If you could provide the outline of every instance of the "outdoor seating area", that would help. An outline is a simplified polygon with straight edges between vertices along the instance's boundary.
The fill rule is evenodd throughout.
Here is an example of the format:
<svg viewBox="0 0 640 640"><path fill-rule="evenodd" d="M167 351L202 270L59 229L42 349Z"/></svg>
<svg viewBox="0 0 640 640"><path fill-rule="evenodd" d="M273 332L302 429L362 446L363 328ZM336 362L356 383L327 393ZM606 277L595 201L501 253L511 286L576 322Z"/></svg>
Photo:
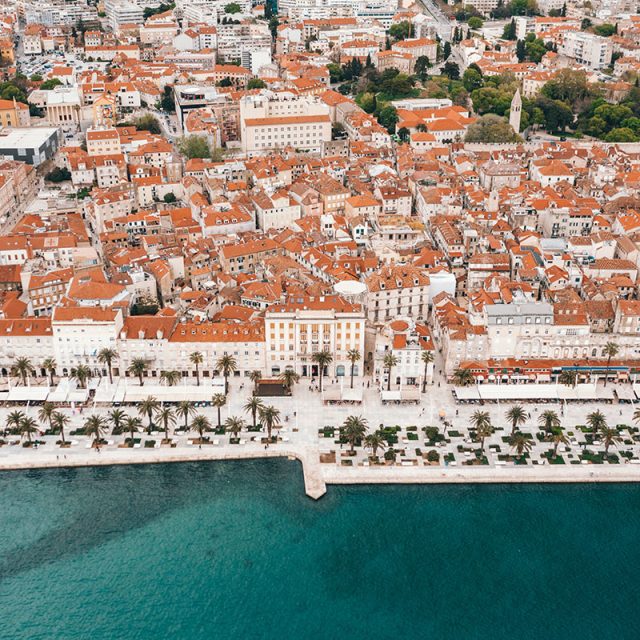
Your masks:
<svg viewBox="0 0 640 640"><path fill-rule="evenodd" d="M618 388L623 395L632 391L628 385L612 385L606 386L593 383L578 384L574 386L569 386L553 383L535 384L483 384L464 387L452 387L452 394L457 402L465 403L486 401L490 402L509 401L551 402L578 401L600 401L612 402L616 397Z"/></svg>

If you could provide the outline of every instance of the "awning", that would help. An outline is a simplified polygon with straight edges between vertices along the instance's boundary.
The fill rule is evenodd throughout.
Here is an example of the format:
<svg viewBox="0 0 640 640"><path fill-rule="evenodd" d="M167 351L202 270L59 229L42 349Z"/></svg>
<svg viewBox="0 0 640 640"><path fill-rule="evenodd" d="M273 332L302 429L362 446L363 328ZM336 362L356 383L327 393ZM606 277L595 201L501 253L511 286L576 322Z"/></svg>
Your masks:
<svg viewBox="0 0 640 640"><path fill-rule="evenodd" d="M49 387L26 386L15 386L10 389L7 396L7 400L10 402L20 402L29 401L44 402L51 391Z"/></svg>

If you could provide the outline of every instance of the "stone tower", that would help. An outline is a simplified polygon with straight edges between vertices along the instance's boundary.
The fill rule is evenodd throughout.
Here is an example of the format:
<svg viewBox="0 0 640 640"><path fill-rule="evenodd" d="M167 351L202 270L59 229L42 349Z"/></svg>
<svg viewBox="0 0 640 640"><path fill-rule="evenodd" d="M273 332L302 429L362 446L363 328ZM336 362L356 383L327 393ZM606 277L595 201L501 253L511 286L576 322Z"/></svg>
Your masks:
<svg viewBox="0 0 640 640"><path fill-rule="evenodd" d="M519 134L520 130L521 116L522 102L520 94L519 89L517 89L513 97L511 104L509 118L509 122L515 133Z"/></svg>

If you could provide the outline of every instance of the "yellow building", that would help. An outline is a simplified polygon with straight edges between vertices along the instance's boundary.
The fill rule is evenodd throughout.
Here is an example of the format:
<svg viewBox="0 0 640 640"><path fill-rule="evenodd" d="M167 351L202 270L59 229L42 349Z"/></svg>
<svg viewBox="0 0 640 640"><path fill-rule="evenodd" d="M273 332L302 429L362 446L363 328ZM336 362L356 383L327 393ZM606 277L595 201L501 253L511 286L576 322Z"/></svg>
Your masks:
<svg viewBox="0 0 640 640"><path fill-rule="evenodd" d="M28 105L11 100L4 100L0 99L0 126L5 127L28 127L30 123L29 110Z"/></svg>
<svg viewBox="0 0 640 640"><path fill-rule="evenodd" d="M15 64L15 57L14 44L11 38L0 38L0 64L9 66Z"/></svg>

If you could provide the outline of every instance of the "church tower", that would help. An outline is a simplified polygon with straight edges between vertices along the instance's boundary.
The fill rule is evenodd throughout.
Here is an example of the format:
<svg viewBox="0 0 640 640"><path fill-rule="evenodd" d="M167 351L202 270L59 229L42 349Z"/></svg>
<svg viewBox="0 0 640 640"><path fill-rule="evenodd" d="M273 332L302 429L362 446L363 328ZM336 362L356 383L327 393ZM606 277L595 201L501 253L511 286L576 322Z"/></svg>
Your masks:
<svg viewBox="0 0 640 640"><path fill-rule="evenodd" d="M522 102L520 94L519 89L517 89L513 97L511 104L509 118L509 123L513 129L516 134L519 134L520 130Z"/></svg>

